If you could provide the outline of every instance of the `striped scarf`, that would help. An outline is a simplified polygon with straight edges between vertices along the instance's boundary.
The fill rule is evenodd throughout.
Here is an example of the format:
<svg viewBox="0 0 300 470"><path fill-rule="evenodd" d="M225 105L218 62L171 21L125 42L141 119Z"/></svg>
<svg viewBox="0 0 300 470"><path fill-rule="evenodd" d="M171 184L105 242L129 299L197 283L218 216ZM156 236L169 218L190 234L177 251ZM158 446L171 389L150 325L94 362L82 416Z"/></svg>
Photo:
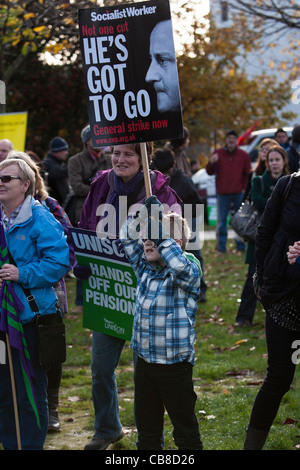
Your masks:
<svg viewBox="0 0 300 470"><path fill-rule="evenodd" d="M0 303L1 307L0 318L0 330L6 334L8 334L10 345L19 351L21 366L26 392L31 405L36 417L38 426L40 429L40 422L38 413L37 404L32 381L34 374L24 333L22 324L20 320L20 312L25 308L15 293L12 281L3 280L0 292ZM9 255L3 226L2 217L0 223L0 269L5 263L9 263Z"/></svg>

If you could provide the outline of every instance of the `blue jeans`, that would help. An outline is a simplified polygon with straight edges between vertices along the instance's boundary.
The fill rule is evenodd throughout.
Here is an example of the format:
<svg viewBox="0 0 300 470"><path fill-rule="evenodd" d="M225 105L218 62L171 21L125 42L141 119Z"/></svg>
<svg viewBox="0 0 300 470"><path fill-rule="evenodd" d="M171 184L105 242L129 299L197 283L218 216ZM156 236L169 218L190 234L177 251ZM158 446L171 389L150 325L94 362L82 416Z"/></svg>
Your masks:
<svg viewBox="0 0 300 470"><path fill-rule="evenodd" d="M76 279L76 292L75 305L78 306L82 306L83 304L83 283L81 279Z"/></svg>
<svg viewBox="0 0 300 470"><path fill-rule="evenodd" d="M242 202L243 198L243 193L239 193L237 194L218 194L217 199L217 206L218 228L218 250L224 252L226 251L227 235L227 219L230 212L232 206L234 213L238 210ZM240 241L237 238L235 241L238 250L245 250L245 243Z"/></svg>
<svg viewBox="0 0 300 470"><path fill-rule="evenodd" d="M37 360L36 333L36 324L33 322L23 326L25 335L35 375L33 382L38 407L41 429L38 428L35 416L26 393L21 367L19 353L16 349L11 348L13 362L15 382L17 394L20 433L22 450L42 450L47 433L48 425L47 382L47 369L39 366ZM0 364L0 440L3 446L7 450L17 450L17 444L15 418L13 404L8 358L5 364ZM0 340L6 342L4 333L0 332Z"/></svg>
<svg viewBox="0 0 300 470"><path fill-rule="evenodd" d="M117 387L115 372L117 366L125 343L125 340L103 334L103 333L93 331L92 344L92 361L91 365L92 373L92 392L95 415L95 420L94 424L95 432L95 436L107 439L112 438L121 433L122 427L120 420Z"/></svg>

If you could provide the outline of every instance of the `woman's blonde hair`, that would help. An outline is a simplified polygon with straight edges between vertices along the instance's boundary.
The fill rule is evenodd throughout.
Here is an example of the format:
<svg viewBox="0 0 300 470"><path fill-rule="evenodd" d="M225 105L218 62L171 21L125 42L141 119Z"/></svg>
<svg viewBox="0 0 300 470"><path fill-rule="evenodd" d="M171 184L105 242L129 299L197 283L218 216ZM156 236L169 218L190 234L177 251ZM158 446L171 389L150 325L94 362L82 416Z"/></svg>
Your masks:
<svg viewBox="0 0 300 470"><path fill-rule="evenodd" d="M260 149L267 144L271 144L273 146L280 146L280 144L275 140L271 138L266 138L262 139L262 140L259 145L259 149Z"/></svg>
<svg viewBox="0 0 300 470"><path fill-rule="evenodd" d="M46 200L49 196L48 192L45 185L44 181L41 176L40 173L38 166L28 154L20 151L16 151L12 150L13 151L10 151L6 159L7 160L11 160L11 159L24 161L30 167L34 173L35 177L35 193L32 195L36 195L40 200Z"/></svg>
<svg viewBox="0 0 300 470"><path fill-rule="evenodd" d="M0 163L0 170L9 166L16 165L19 167L19 176L22 182L28 181L31 183L30 184L25 194L25 198L29 195L34 196L35 194L35 176L34 172L30 166L24 161L20 159L16 158L8 158L8 156L5 160Z"/></svg>

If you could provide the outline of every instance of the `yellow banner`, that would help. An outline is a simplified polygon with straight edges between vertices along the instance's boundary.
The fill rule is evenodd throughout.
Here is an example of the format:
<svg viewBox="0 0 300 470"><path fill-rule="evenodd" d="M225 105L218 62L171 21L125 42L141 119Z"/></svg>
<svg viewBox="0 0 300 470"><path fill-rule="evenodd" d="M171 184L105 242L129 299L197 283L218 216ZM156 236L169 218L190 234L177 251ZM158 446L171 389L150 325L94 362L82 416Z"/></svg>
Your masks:
<svg viewBox="0 0 300 470"><path fill-rule="evenodd" d="M27 112L20 112L16 113L8 113L0 114L0 139L9 139L13 144L14 150L23 151L25 150L25 144L27 128Z"/></svg>

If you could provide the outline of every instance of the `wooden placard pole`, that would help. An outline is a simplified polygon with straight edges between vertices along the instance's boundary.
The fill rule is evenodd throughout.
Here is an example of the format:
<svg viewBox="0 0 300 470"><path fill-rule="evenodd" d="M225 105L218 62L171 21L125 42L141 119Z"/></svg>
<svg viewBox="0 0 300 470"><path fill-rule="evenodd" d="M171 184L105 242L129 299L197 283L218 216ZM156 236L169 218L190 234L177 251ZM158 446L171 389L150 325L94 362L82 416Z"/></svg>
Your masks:
<svg viewBox="0 0 300 470"><path fill-rule="evenodd" d="M6 342L8 355L11 380L12 391L13 399L13 403L15 420L16 432L17 442L17 446L18 450L22 450L21 445L20 429L19 420L18 410L17 399L16 389L14 375L13 364L9 337L7 333L6 334Z"/></svg>
<svg viewBox="0 0 300 470"><path fill-rule="evenodd" d="M151 180L150 182L149 167L147 153L146 143L144 142L140 144L142 161L142 165L143 169L146 194L147 198L151 196L152 195Z"/></svg>

